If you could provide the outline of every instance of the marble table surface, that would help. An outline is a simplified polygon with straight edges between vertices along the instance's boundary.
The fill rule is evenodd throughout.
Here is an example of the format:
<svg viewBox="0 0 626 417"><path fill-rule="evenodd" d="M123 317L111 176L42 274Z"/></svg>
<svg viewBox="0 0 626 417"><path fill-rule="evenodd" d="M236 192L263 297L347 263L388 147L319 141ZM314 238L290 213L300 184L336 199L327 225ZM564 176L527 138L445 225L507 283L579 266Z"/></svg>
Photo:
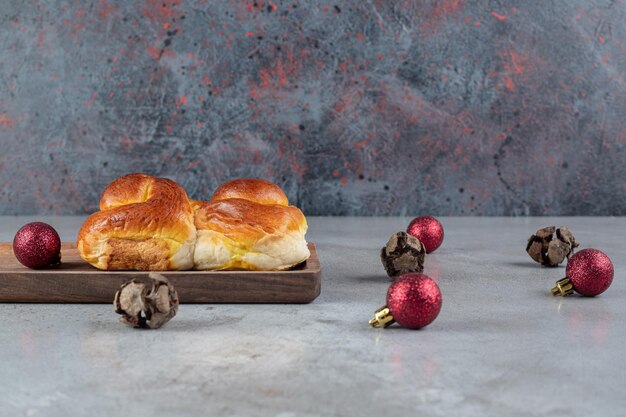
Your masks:
<svg viewBox="0 0 626 417"><path fill-rule="evenodd" d="M309 240L317 244L322 266L322 293L309 305L182 305L177 316L164 328L152 331L131 329L119 323L111 305L68 305L0 304L0 416L128 415L133 416L370 416L623 416L626 412L626 218L441 218L446 235L443 247L427 257L425 273L437 280L443 295L443 307L437 320L425 329L414 331L395 327L375 330L367 324L372 312L384 303L389 282L379 261L379 251L391 234L406 227L409 218L310 218ZM548 225L569 225L582 246L604 250L614 261L616 275L610 290L595 298L550 296L550 287L564 275L565 267L549 269L534 263L525 252L526 239L538 228ZM0 240L9 242L20 225L33 220L46 221L58 229L63 240L73 240L83 217L0 217Z"/></svg>

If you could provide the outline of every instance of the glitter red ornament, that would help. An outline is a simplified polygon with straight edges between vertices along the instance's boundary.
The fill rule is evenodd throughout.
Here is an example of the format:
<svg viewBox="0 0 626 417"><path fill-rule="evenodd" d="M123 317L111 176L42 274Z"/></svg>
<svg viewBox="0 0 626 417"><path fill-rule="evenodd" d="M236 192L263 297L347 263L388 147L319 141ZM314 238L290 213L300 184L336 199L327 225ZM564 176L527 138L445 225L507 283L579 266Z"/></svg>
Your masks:
<svg viewBox="0 0 626 417"><path fill-rule="evenodd" d="M614 274L614 267L609 257L601 251L594 249L584 249L569 258L566 270L566 277L558 281L552 291L553 296L559 295L564 296L570 295L575 291L584 296L595 296L601 294L611 285Z"/></svg>
<svg viewBox="0 0 626 417"><path fill-rule="evenodd" d="M435 320L441 310L442 298L439 287L433 279L422 273L407 273L398 277L390 286L387 293L386 305L376 310L374 318L369 323L374 327L386 327L396 322L403 327L411 329L418 329L426 326Z"/></svg>
<svg viewBox="0 0 626 417"><path fill-rule="evenodd" d="M429 216L420 216L413 219L410 223L406 231L420 240L423 244L427 253L432 253L442 244L444 237L444 230L442 225L435 217Z"/></svg>
<svg viewBox="0 0 626 417"><path fill-rule="evenodd" d="M33 222L25 225L19 229L14 238L13 243L13 252L20 263L29 268L36 269L60 263L61 259L61 241L59 235L53 227L45 223L39 222Z"/></svg>

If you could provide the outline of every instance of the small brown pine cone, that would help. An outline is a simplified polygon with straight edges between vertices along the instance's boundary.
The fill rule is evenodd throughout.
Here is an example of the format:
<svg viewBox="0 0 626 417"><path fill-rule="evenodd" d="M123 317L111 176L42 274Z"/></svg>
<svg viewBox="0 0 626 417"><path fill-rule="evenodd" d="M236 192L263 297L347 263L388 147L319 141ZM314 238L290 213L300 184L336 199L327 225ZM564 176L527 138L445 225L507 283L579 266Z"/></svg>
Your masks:
<svg viewBox="0 0 626 417"><path fill-rule="evenodd" d="M566 227L562 226L558 228L550 226L539 230L528 239L526 250L530 257L537 262L545 266L553 267L557 266L574 253L575 248L579 246L570 230Z"/></svg>
<svg viewBox="0 0 626 417"><path fill-rule="evenodd" d="M120 321L132 327L156 329L163 325L176 315L179 304L179 300L177 292L167 278L160 274L152 272L149 275L152 281L151 289L143 283L134 280L124 283L116 293L114 300L115 312L121 315Z"/></svg>
<svg viewBox="0 0 626 417"><path fill-rule="evenodd" d="M405 273L412 272L422 272L424 268L424 263L426 251L423 244L415 237L403 231L400 231L393 234L390 238L387 244L381 251L381 260L388 275L393 278Z"/></svg>

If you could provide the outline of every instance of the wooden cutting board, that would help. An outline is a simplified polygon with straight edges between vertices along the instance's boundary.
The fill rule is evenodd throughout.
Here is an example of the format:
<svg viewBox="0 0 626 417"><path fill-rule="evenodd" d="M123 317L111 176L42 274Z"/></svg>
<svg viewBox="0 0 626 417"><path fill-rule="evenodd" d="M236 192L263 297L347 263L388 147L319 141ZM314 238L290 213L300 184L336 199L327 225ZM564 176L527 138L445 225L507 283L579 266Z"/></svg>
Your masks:
<svg viewBox="0 0 626 417"><path fill-rule="evenodd" d="M34 270L22 266L15 257L10 243L0 243L0 302L84 303L112 303L116 291L122 283L134 278L149 281L146 271L100 271L85 262L78 254L73 243L62 243L62 264L42 270ZM308 243L311 255L307 261L294 269L286 271L168 271L162 272L174 285L178 292L181 303L310 303L320 294L321 273L320 264L314 243Z"/></svg>

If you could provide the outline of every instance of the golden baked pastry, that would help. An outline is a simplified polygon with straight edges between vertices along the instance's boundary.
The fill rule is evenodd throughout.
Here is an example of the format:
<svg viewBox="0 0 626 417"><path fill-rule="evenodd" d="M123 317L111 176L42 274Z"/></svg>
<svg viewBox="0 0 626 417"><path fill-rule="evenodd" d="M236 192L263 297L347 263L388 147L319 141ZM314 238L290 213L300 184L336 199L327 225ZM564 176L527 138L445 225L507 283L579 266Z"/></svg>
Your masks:
<svg viewBox="0 0 626 417"><path fill-rule="evenodd" d="M107 186L101 197L100 210L89 217L80 229L77 242L78 251L82 258L97 268L105 270L178 270L196 269L209 270L239 269L252 270L281 270L290 268L306 260L310 255L304 236L307 230L306 220L300 209L289 205L284 192L274 183L257 179L239 179L224 184L217 189L210 201L190 201L184 189L173 181L144 174L130 174L119 178Z"/></svg>
<svg viewBox="0 0 626 417"><path fill-rule="evenodd" d="M226 183L218 188L209 202L201 201L193 201L197 239L194 254L195 269L235 269L258 270L277 270L286 269L307 259L310 255L304 236L307 230L307 222L302 212L296 207L288 205L287 197L279 187L270 182L257 179L241 179Z"/></svg>
<svg viewBox="0 0 626 417"><path fill-rule="evenodd" d="M82 226L78 234L77 249L82 258L97 268L105 270L185 270L194 267L193 255L196 239L196 230L194 224L194 212L184 189L173 181L144 174L129 174L115 180L105 188L100 201L100 211L91 215Z"/></svg>

